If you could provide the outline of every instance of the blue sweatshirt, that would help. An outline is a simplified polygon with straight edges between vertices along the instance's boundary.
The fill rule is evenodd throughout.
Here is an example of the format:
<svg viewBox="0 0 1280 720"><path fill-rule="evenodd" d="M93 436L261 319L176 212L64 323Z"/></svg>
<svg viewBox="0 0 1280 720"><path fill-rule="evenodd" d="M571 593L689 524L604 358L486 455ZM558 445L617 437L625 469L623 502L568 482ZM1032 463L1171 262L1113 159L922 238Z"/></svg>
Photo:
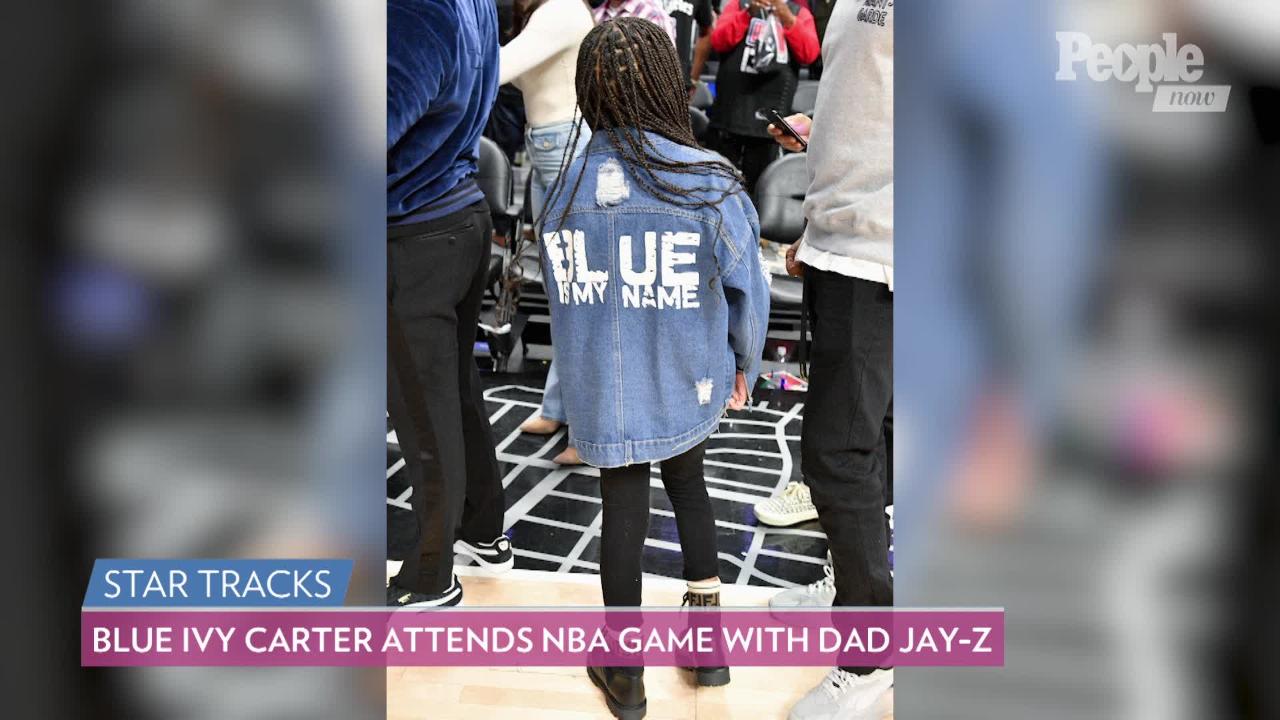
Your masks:
<svg viewBox="0 0 1280 720"><path fill-rule="evenodd" d="M387 0L388 45L387 50L387 213L389 225L418 222L441 217L484 199L476 181L479 140L496 96L499 64L496 7L492 0Z"/></svg>

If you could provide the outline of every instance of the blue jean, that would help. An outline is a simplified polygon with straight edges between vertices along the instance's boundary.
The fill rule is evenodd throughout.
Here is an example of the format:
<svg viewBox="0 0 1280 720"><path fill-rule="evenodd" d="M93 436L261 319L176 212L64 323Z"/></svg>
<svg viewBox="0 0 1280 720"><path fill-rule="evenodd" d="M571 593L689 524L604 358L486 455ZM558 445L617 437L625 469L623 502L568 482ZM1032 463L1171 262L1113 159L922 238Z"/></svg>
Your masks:
<svg viewBox="0 0 1280 720"><path fill-rule="evenodd" d="M526 151L532 167L528 201L535 221L540 214L546 199L563 168L565 151L572 135L574 122L567 121L548 125L529 128L526 134ZM565 423L566 417L560 392L558 375L554 359L548 371L542 407L540 413L542 417ZM583 124L582 134L570 159L581 153L591 135L590 130Z"/></svg>

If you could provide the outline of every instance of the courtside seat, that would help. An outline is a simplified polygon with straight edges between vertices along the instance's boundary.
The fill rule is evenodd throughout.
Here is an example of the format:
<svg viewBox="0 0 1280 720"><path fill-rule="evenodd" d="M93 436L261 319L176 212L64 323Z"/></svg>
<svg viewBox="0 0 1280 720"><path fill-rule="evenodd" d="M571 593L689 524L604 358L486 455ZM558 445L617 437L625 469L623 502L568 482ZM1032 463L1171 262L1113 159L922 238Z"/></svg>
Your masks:
<svg viewBox="0 0 1280 720"><path fill-rule="evenodd" d="M514 171L507 156L495 142L486 137L480 137L477 182L484 194L494 220L495 229L500 233L508 234L517 227L516 214L519 209L514 200ZM496 288L503 271L503 256L497 252L490 256L486 285L491 288Z"/></svg>
<svg viewBox="0 0 1280 720"><path fill-rule="evenodd" d="M496 252L496 245L495 251L491 253L488 266L486 278L486 287L494 290L495 296L499 282L501 278L503 266L503 258L500 252Z"/></svg>
<svg viewBox="0 0 1280 720"><path fill-rule="evenodd" d="M511 218L514 206L514 173L509 160L497 144L485 136L480 138L477 181L485 196L492 214L496 217Z"/></svg>
<svg viewBox="0 0 1280 720"><path fill-rule="evenodd" d="M532 195L532 180L533 172L531 168L526 176L523 193L523 200L521 203L519 216L522 222L526 225L532 225L536 218L533 215L531 193Z"/></svg>
<svg viewBox="0 0 1280 720"><path fill-rule="evenodd" d="M514 261L515 272L519 275L522 283L528 285L541 286L543 282L541 262L539 254L539 246L535 243L531 243L523 254Z"/></svg>
<svg viewBox="0 0 1280 720"><path fill-rule="evenodd" d="M522 246L521 256L513 259L513 271L520 279L522 284L538 286L542 286L542 274L540 260L538 255L539 247L536 241ZM521 221L524 228L533 228L537 218L533 215L531 196L532 171L525 185L525 200L521 215Z"/></svg>
<svg viewBox="0 0 1280 720"><path fill-rule="evenodd" d="M803 204L808 183L807 156L804 152L785 155L768 166L757 182L756 191L756 202L762 238L785 245L795 242L802 236L805 226ZM799 279L775 275L771 287L771 298L776 305L799 306L802 300L802 283Z"/></svg>
<svg viewBox="0 0 1280 720"><path fill-rule="evenodd" d="M770 288L771 302L774 307L781 307L798 308L803 300L803 283L801 279L788 276L774 275Z"/></svg>
<svg viewBox="0 0 1280 720"><path fill-rule="evenodd" d="M801 80L798 84L797 89L792 104L793 112L802 113L812 118L816 104L819 82L810 80Z"/></svg>
<svg viewBox="0 0 1280 720"><path fill-rule="evenodd" d="M694 136L700 143L704 142L709 130L710 122L708 117L704 111L694 106L690 106L689 110L691 126Z"/></svg>
<svg viewBox="0 0 1280 720"><path fill-rule="evenodd" d="M699 81L696 86L690 105L704 111L711 107L714 101L713 95L707 82Z"/></svg>

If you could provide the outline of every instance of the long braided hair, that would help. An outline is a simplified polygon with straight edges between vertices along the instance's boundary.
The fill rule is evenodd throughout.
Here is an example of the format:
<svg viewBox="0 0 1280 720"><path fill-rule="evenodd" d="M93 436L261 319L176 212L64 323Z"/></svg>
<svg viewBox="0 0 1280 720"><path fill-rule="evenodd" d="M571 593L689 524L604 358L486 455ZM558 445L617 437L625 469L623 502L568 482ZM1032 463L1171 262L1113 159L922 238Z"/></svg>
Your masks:
<svg viewBox="0 0 1280 720"><path fill-rule="evenodd" d="M649 20L627 16L608 21L594 27L580 45L576 70L576 89L580 112L576 119L561 167L566 167L581 137L584 123L595 135L603 135L638 185L663 202L686 208L714 208L746 187L741 173L724 160L679 161L665 155L644 131L651 132L678 144L698 148L691 126L683 73L675 48L665 30ZM547 211L566 190L568 172L561 172L550 190L538 228L544 227ZM706 177L706 186L691 190L672 181L671 174ZM565 204L566 210L572 206L585 173L578 173ZM557 231L563 228L566 212L558 217ZM584 165L591 152L591 143L584 154ZM717 177L728 182L711 183Z"/></svg>

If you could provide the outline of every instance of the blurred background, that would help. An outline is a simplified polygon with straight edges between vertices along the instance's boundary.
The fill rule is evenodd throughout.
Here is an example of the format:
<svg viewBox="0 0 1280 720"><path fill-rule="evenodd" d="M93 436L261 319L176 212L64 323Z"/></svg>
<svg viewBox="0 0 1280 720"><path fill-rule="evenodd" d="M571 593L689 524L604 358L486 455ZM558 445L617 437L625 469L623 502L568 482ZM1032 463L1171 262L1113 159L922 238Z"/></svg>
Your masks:
<svg viewBox="0 0 1280 720"><path fill-rule="evenodd" d="M5 310L21 328L6 337L6 461L22 465L4 474L20 501L4 504L8 617L4 644L7 717L42 718L384 718L384 672L340 669L79 669L77 610L95 557L353 557L357 564L347 604L381 604L385 537L383 501L384 314L379 303L384 285L385 12L381 4L350 0L122 1L37 3L5 12L6 97L5 216L18 220L5 235Z"/></svg>
<svg viewBox="0 0 1280 720"><path fill-rule="evenodd" d="M896 203L898 449L896 604L1007 607L1007 665L999 671L906 670L898 673L895 697L898 718L1280 718L1277 604L1280 599L1280 496L1274 478L1276 304L1272 287L1280 178L1280 6L1273 2L972 0L967 2L898 4ZM1232 85L1228 109L1222 114L1153 114L1152 97L1118 81L1056 82L1059 31L1079 31L1110 47L1156 43L1169 31L1204 50L1204 84Z"/></svg>

